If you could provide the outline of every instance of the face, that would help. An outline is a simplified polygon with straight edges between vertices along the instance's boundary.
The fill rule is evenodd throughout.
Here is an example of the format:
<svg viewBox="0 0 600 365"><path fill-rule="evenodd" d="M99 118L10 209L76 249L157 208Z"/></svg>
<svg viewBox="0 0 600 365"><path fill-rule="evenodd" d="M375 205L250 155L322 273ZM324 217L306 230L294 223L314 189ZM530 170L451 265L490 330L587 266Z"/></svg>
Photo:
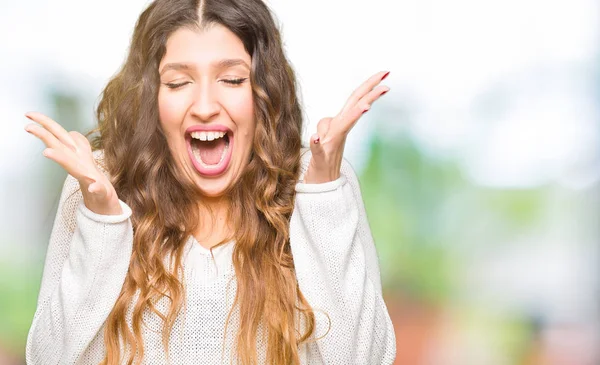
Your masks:
<svg viewBox="0 0 600 365"><path fill-rule="evenodd" d="M198 32L185 28L179 29L170 36L166 45L166 53L159 65L160 85L158 96L158 105L161 126L166 135L169 147L179 167L192 176L196 184L206 197L219 197L228 186L235 183L248 163L252 148L255 126L252 92L250 81L251 56L245 51L242 41L228 29L220 25L215 25L202 32Z"/></svg>

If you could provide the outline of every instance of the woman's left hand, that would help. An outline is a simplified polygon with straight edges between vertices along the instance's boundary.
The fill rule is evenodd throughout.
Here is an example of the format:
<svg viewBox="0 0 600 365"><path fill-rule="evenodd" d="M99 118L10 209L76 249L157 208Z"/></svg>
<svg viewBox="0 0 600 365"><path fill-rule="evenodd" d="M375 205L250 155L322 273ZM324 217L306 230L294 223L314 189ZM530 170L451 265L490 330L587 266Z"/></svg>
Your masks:
<svg viewBox="0 0 600 365"><path fill-rule="evenodd" d="M390 72L379 72L367 80L358 88L352 94L339 114L332 118L322 118L317 125L317 133L310 137L310 147L312 155L307 171L304 176L304 183L311 184L325 183L339 178L346 136L362 115L370 108L372 103L388 91L390 87L378 85Z"/></svg>

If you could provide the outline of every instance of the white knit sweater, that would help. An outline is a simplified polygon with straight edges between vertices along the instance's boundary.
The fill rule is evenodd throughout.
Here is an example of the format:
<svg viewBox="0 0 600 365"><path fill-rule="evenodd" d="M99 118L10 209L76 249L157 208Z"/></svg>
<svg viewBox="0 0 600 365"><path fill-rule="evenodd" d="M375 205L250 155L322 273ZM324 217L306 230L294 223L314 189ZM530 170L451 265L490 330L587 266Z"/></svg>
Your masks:
<svg viewBox="0 0 600 365"><path fill-rule="evenodd" d="M383 300L378 259L363 203L358 179L350 164L344 158L339 179L322 184L304 184L303 179L310 157L310 149L304 148L302 160L302 173L296 187L296 200L290 224L290 241L299 287L309 303L316 311L316 338L322 337L331 326L325 337L300 347L301 364L392 364L396 353L394 330L385 304ZM37 307L27 339L26 360L29 365L46 364L98 364L104 355L103 331L106 319L115 303L124 282L132 250L133 232L130 218L131 208L120 200L123 214L110 216L95 214L84 206L78 181L69 175L64 184L47 252ZM235 363L234 339L238 324L235 310L226 334L224 325L236 291L232 254L234 240L213 250L214 260L207 249L190 236L186 248L183 264L187 306L178 316L171 334L169 350L170 364L224 364ZM154 313L147 312L144 316L143 334L146 364L167 364L167 359L161 340L162 320ZM266 345L257 337L259 359L263 364ZM167 299L159 301L157 307L163 314L167 313L168 303ZM96 151L95 156L101 160L102 151ZM130 327L132 308L127 319Z"/></svg>

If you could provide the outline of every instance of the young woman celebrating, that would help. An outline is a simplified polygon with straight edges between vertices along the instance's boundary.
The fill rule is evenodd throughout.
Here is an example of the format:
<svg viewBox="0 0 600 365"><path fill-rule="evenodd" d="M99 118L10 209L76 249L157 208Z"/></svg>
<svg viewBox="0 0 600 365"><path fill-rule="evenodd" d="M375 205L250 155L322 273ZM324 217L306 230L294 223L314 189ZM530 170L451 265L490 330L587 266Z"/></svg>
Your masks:
<svg viewBox="0 0 600 365"><path fill-rule="evenodd" d="M88 134L99 132L91 142L81 134L64 130L59 124L41 113L26 113L34 122L25 129L47 145L43 155L61 165L67 172L45 262L37 309L28 336L26 354L28 364L391 364L395 356L395 336L382 293L379 266L356 175L342 155L347 134L360 117L388 88L379 84L388 72L378 72L356 89L338 115L321 120L308 148L301 145L302 120L294 73L284 54L281 38L269 9L261 0L155 0L141 15L135 28L128 56L120 72L107 84L97 110L98 128Z"/></svg>

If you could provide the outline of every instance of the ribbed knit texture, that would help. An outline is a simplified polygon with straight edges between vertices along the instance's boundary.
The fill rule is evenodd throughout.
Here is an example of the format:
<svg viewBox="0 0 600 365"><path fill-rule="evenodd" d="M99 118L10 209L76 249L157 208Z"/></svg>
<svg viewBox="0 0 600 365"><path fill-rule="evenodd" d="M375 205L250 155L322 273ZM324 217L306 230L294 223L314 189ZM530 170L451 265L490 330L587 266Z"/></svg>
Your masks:
<svg viewBox="0 0 600 365"><path fill-rule="evenodd" d="M394 330L382 294L378 259L363 203L359 183L354 170L345 158L342 163L340 179L320 184L304 184L303 178L310 160L311 151L306 147L303 151L300 180L296 186L296 200L290 224L290 240L299 287L309 303L316 311L316 338L327 336L300 347L301 364L392 364L396 353ZM95 214L84 205L78 182L69 174L64 184L47 252L37 307L27 339L26 364L97 364L103 359L105 350L103 339L104 325L124 282L132 250L133 236L130 207L120 200L123 214L112 216ZM189 236L183 261L187 306L177 317L170 339L170 364L235 364L235 337L239 324L235 310L225 335L225 321L235 296L236 284L232 256L234 241L213 249L214 261L209 251ZM168 364L161 339L162 321L155 313L145 312L143 329L145 364ZM257 336L259 360L264 363L266 345ZM164 315L168 312L168 299L162 298L156 306ZM95 151L96 159L102 159L102 151ZM132 305L127 317L131 327Z"/></svg>

